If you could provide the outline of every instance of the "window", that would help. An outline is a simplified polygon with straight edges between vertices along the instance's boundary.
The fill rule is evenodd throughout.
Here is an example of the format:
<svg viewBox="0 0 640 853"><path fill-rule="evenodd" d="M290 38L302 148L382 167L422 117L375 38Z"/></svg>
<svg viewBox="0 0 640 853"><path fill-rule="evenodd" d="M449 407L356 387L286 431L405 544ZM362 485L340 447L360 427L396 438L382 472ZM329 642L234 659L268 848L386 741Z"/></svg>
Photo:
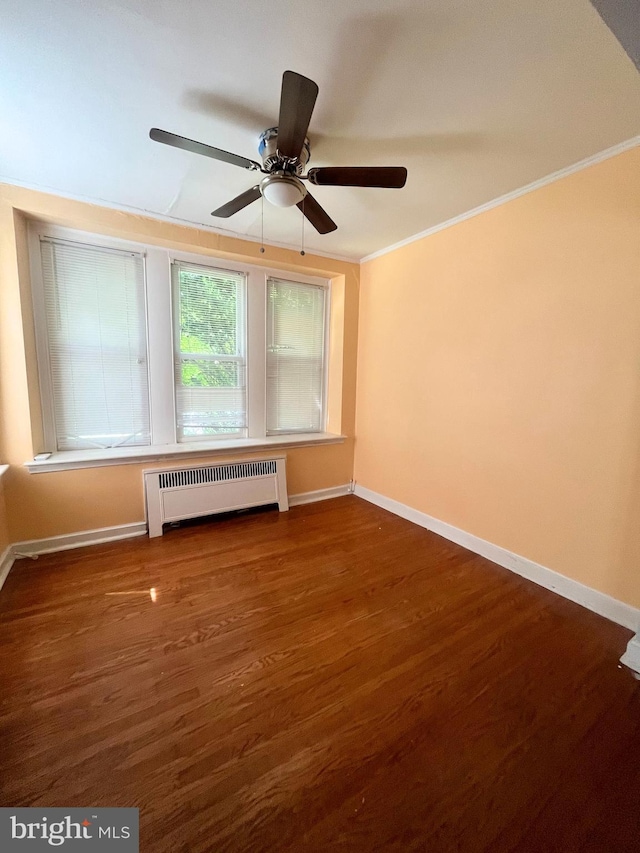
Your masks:
<svg viewBox="0 0 640 853"><path fill-rule="evenodd" d="M324 385L324 340L325 292L323 288L301 283L268 278L267 339L267 430L268 434L296 431L318 431L322 429Z"/></svg>
<svg viewBox="0 0 640 853"><path fill-rule="evenodd" d="M174 262L173 267L175 313L177 321L174 337L176 348L175 379L178 440L196 440L204 436L227 435L245 435L247 425L245 335L245 275L185 263Z"/></svg>
<svg viewBox="0 0 640 853"><path fill-rule="evenodd" d="M59 450L150 444L150 430L143 259L139 254L44 239L41 243L43 288L46 310L47 354L53 403L56 445Z"/></svg>
<svg viewBox="0 0 640 853"><path fill-rule="evenodd" d="M196 450L198 442L212 446L228 440L255 446L255 439L324 432L325 422L328 282L149 246L141 246L33 223L30 236L35 320L46 451L106 449L185 444Z"/></svg>

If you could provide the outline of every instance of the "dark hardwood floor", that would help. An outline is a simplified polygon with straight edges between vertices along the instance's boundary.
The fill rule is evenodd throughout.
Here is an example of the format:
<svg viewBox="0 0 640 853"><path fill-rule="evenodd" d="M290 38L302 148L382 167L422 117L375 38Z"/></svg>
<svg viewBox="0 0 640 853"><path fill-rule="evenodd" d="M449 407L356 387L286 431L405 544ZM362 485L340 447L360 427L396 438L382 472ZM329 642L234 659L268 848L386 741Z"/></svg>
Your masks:
<svg viewBox="0 0 640 853"><path fill-rule="evenodd" d="M640 851L640 684L617 664L631 633L426 531L352 496L280 512L259 512L171 530L160 540L143 538L17 562L0 594L0 806L139 806L142 850L155 853L211 851L470 851L604 851Z"/></svg>

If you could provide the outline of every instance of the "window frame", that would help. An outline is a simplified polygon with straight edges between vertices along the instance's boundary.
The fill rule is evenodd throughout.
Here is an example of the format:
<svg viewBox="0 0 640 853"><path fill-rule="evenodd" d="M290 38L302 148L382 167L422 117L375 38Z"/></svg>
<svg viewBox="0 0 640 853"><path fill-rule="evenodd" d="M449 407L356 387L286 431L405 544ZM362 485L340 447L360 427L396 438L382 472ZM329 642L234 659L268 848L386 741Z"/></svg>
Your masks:
<svg viewBox="0 0 640 853"><path fill-rule="evenodd" d="M147 277L145 246L136 242L113 239L97 241L98 236L87 232L39 223L31 221L28 230L28 242L37 365L44 442L46 447L57 453L84 453L84 449L61 451L57 449L57 440L53 386L47 325L46 299L40 241L42 237L105 250L111 250L139 254L142 259L144 286L145 331L147 352L146 354L151 437L153 438L153 420L151 414L151 379L150 370ZM152 439L149 445L140 445L140 447L150 447L153 443ZM113 450L117 448L104 448L104 450Z"/></svg>
<svg viewBox="0 0 640 853"><path fill-rule="evenodd" d="M155 452L161 457L163 451L195 453L202 445L202 452L213 453L217 443L223 450L231 438L234 449L255 449L258 443L268 445L274 437L266 431L267 403L267 280L271 277L281 280L320 286L325 290L324 317L322 412L322 432L317 434L319 441L336 437L327 435L331 300L331 280L270 266L261 266L216 256L183 251L174 247L162 247L32 220L28 229L28 241L36 351L45 451L55 457L63 454L67 458L93 455L88 450L57 451L54 416L54 402L50 368L40 242L41 237L64 240L102 248L141 253L143 260L145 295L148 377L151 441L139 455L146 457ZM172 277L172 264L177 261L243 274L246 278L245 325L246 332L247 392L247 427L245 438L227 434L198 440L178 441L174 377L176 305ZM313 435L303 430L277 434L278 445L290 438L292 444L302 444ZM117 452L104 453L105 459L117 459ZM132 453L122 452L122 458L128 458Z"/></svg>
<svg viewBox="0 0 640 853"><path fill-rule="evenodd" d="M265 352L265 367L268 368L269 352L268 346L269 334L268 324L269 320L269 279L283 283L304 284L318 288L323 291L323 325L322 348L322 363L323 367L322 382L320 391L321 409L321 421L322 429L326 429L327 415L328 383L328 327L330 320L329 308L327 304L329 298L330 290L314 283L309 282L297 281L280 276L276 277L267 274L266 281L266 297L267 301L265 313L266 329ZM267 405L265 405L265 432L266 436L314 433L314 429L299 429L293 433L280 429L268 429L267 419ZM265 374L265 383L267 379Z"/></svg>
<svg viewBox="0 0 640 853"><path fill-rule="evenodd" d="M245 367L245 378L248 374L248 275L244 274L242 285L242 296L236 308L236 334L240 344L239 349L241 354L229 358L243 363ZM177 382L175 377L177 361L182 359L182 352L180 346L180 293L179 272L174 277L174 269L178 268L180 263L187 263L172 256L171 263L171 278L173 321L174 386L174 401L176 396ZM239 440L248 437L248 411L249 407L248 388L245 386L245 402L247 426L227 433L221 433L217 436L207 436L201 439L195 436L187 437L180 431L177 421L177 404L175 409L176 431L176 439L179 444L190 444L205 440L214 440L218 438L235 438ZM222 273L235 273L239 272L228 267L206 265L199 263L197 266L203 269L210 269Z"/></svg>

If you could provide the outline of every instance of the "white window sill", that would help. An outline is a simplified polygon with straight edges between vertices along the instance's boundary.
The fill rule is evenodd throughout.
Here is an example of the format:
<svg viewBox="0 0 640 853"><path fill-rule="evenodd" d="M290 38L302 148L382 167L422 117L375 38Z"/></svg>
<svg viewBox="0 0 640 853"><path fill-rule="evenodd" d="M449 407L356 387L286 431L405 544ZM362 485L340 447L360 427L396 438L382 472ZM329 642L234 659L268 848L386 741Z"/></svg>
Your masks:
<svg viewBox="0 0 640 853"><path fill-rule="evenodd" d="M290 448L310 446L336 444L344 442L345 436L329 433L307 433L272 436L256 439L223 439L201 442L155 446L100 449L55 452L45 460L31 460L24 463L30 473L41 473L86 468L138 463L148 461L163 461L204 456L218 456L241 451L250 452L280 448Z"/></svg>

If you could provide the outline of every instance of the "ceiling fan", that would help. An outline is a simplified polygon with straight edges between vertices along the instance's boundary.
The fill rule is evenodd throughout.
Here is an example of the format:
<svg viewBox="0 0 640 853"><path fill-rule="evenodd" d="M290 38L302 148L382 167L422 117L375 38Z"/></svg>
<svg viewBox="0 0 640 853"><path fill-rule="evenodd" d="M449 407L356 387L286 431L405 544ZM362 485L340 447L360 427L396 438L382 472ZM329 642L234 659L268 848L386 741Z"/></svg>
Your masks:
<svg viewBox="0 0 640 853"><path fill-rule="evenodd" d="M310 157L310 144L306 135L319 90L315 82L293 71L283 73L278 126L266 129L259 138L258 152L262 159L262 165L247 158L153 127L149 135L152 140L235 165L251 171L259 171L266 176L249 189L212 212L212 216L228 218L263 196L268 201L277 206L286 207L296 205L321 235L336 230L337 226L323 208L308 191L303 181L320 186L402 188L406 183L407 171L405 167L328 167L312 168L303 174Z"/></svg>

